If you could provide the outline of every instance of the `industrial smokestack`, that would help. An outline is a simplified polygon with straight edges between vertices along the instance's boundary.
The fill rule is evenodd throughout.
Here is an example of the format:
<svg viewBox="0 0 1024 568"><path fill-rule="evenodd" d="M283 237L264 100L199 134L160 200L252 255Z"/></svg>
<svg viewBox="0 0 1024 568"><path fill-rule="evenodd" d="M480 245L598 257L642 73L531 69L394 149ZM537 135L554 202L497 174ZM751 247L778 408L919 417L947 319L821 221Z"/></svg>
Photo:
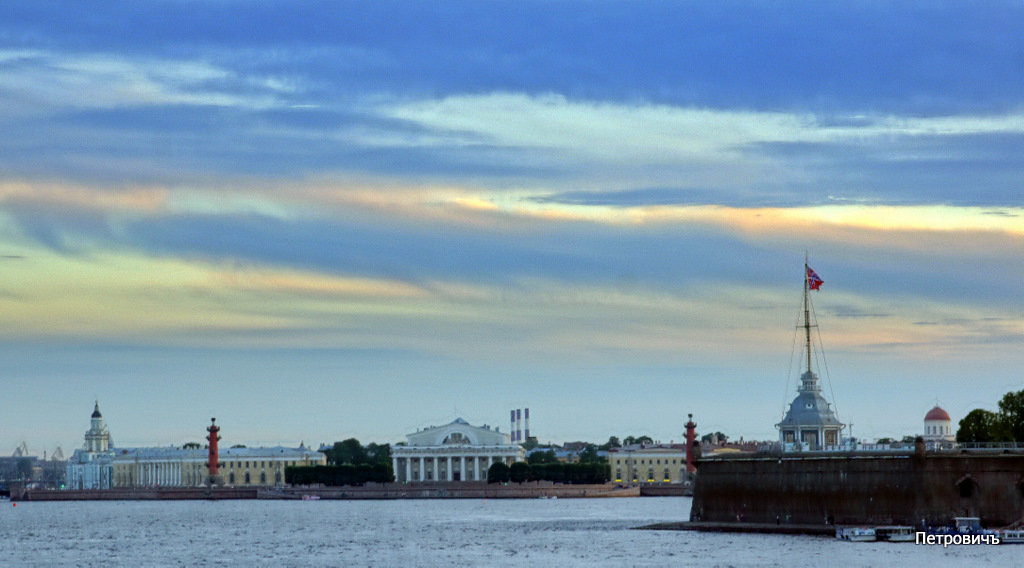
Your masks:
<svg viewBox="0 0 1024 568"><path fill-rule="evenodd" d="M522 431L522 410L517 408L516 413L516 432L517 442L523 442Z"/></svg>
<svg viewBox="0 0 1024 568"><path fill-rule="evenodd" d="M514 443L516 442L516 422L515 417L516 413L514 409L510 411L510 434L511 442Z"/></svg>
<svg viewBox="0 0 1024 568"><path fill-rule="evenodd" d="M530 423L529 408L525 408L525 441L529 441L530 435Z"/></svg>

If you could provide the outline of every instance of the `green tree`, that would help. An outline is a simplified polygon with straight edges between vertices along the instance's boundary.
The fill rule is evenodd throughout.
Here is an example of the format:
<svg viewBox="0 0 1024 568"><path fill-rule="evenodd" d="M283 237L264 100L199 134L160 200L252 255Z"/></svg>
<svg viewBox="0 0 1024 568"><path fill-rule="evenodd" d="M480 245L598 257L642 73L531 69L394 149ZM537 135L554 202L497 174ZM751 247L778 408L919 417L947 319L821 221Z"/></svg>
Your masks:
<svg viewBox="0 0 1024 568"><path fill-rule="evenodd" d="M1024 390L1016 392L1010 392L1004 395L999 404L999 414L1003 427L1002 434L1011 436L1011 439L1019 442L1024 441Z"/></svg>
<svg viewBox="0 0 1024 568"><path fill-rule="evenodd" d="M974 442L993 442L1009 440L1013 434L1006 426L1000 414L995 413L982 409L974 409L960 420L956 438L957 442L963 443Z"/></svg>
<svg viewBox="0 0 1024 568"><path fill-rule="evenodd" d="M510 479L510 470L509 466L502 462L493 463L488 470L488 483L507 483Z"/></svg>
<svg viewBox="0 0 1024 568"><path fill-rule="evenodd" d="M579 463L602 463L607 461L607 458L604 458L598 455L598 447L593 444L589 444L579 453Z"/></svg>
<svg viewBox="0 0 1024 568"><path fill-rule="evenodd" d="M200 449L202 446L197 442L188 442L188 443L183 444L182 449Z"/></svg>
<svg viewBox="0 0 1024 568"><path fill-rule="evenodd" d="M366 446L365 451L368 463L376 464L380 464L388 466L392 466L391 449L390 444L381 444L371 443Z"/></svg>
<svg viewBox="0 0 1024 568"><path fill-rule="evenodd" d="M332 452L333 463L337 465L348 464L356 465L367 462L367 454L366 450L358 440L354 438L350 438L339 442L335 442Z"/></svg>
<svg viewBox="0 0 1024 568"><path fill-rule="evenodd" d="M622 444L619 439L619 438L615 436L611 436L606 443L601 445L599 449L607 451L612 448L618 448L622 446Z"/></svg>
<svg viewBox="0 0 1024 568"><path fill-rule="evenodd" d="M510 468L510 481L517 483L521 483L528 480L531 475L531 469L529 464L525 462L514 462Z"/></svg>
<svg viewBox="0 0 1024 568"><path fill-rule="evenodd" d="M721 432L715 432L712 434L707 434L701 437L701 443L710 443L715 435L717 439L721 444L727 442L728 436Z"/></svg>
<svg viewBox="0 0 1024 568"><path fill-rule="evenodd" d="M554 450L549 449L545 451L533 451L527 458L527 463L531 465L538 464L553 463L558 461Z"/></svg>

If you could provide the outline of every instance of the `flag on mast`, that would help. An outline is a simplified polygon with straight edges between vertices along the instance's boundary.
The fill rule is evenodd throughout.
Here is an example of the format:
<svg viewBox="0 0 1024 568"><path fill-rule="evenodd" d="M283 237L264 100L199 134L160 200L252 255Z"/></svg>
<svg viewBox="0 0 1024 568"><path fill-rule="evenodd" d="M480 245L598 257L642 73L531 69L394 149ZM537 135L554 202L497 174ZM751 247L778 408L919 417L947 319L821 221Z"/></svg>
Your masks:
<svg viewBox="0 0 1024 568"><path fill-rule="evenodd" d="M823 280L808 266L806 268L807 285L809 290L819 290L822 284L823 284Z"/></svg>

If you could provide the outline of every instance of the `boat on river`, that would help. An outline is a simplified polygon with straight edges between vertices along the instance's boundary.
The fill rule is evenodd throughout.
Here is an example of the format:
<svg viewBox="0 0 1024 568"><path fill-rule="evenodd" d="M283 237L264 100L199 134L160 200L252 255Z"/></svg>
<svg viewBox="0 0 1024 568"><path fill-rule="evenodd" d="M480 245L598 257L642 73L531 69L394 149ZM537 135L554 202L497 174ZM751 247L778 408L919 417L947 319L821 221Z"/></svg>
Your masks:
<svg viewBox="0 0 1024 568"><path fill-rule="evenodd" d="M916 536L916 530L913 526L899 525L891 525L889 526L880 526L875 528L877 539L890 542L911 542L915 540Z"/></svg>
<svg viewBox="0 0 1024 568"><path fill-rule="evenodd" d="M1024 529L1005 529L997 532L1000 540L1000 544L1024 544Z"/></svg>
<svg viewBox="0 0 1024 568"><path fill-rule="evenodd" d="M853 542L869 542L877 540L876 529L865 527L840 527L836 529L836 535L837 539Z"/></svg>

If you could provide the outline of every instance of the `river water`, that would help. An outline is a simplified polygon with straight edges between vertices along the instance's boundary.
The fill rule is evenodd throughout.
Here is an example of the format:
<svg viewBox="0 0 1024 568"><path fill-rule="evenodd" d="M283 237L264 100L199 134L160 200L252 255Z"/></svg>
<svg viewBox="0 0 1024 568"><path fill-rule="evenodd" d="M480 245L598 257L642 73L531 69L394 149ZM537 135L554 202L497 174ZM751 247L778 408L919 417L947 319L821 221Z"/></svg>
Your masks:
<svg viewBox="0 0 1024 568"><path fill-rule="evenodd" d="M688 519L689 497L579 499L332 501L35 502L0 503L0 567L92 566L105 567L225 566L250 568L264 566L702 566L1009 566L1024 563L1024 546L921 546L905 543L849 543L823 537L630 530L647 524Z"/></svg>

